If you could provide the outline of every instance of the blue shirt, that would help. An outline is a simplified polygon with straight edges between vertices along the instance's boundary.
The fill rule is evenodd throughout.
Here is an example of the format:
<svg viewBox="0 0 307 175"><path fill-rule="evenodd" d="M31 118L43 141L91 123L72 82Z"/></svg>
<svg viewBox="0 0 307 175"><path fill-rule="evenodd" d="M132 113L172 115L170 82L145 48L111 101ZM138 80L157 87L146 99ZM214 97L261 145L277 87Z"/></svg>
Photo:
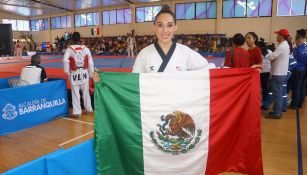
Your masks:
<svg viewBox="0 0 307 175"><path fill-rule="evenodd" d="M295 70L300 71L302 71L306 69L307 65L307 46L306 44L302 44L302 45L296 47L293 51L293 55L297 61L297 67L296 65Z"/></svg>
<svg viewBox="0 0 307 175"><path fill-rule="evenodd" d="M291 78L292 72L291 72L297 65L297 63L296 58L295 60L292 53L289 58L289 64L287 76L287 80L289 80L290 76Z"/></svg>
<svg viewBox="0 0 307 175"><path fill-rule="evenodd" d="M295 67L296 69L297 63L296 58L295 60L293 54L291 54L289 58L289 64L288 71L292 71Z"/></svg>

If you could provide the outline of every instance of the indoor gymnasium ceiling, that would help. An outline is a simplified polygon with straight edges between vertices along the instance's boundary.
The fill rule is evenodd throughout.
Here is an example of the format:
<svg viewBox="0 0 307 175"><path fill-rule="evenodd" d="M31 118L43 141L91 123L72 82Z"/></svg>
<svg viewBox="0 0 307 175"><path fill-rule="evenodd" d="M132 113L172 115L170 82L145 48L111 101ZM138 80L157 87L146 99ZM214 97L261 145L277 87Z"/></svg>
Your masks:
<svg viewBox="0 0 307 175"><path fill-rule="evenodd" d="M103 6L112 6L139 3L158 1L164 1L162 0L0 0L0 10L2 11L6 11L20 15L25 16L29 16L44 15L52 13L56 13L74 11L81 9L93 8Z"/></svg>

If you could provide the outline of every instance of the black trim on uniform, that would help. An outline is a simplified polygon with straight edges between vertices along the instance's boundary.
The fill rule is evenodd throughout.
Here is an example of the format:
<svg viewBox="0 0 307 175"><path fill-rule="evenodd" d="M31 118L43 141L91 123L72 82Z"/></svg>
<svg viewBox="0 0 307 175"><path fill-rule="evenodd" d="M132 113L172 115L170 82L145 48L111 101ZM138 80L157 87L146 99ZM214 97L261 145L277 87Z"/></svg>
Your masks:
<svg viewBox="0 0 307 175"><path fill-rule="evenodd" d="M164 72L165 69L174 52L176 48L176 42L173 42L172 45L169 50L167 54L165 56L165 54L160 46L156 41L154 44L154 45L156 49L163 61L158 70L158 72Z"/></svg>

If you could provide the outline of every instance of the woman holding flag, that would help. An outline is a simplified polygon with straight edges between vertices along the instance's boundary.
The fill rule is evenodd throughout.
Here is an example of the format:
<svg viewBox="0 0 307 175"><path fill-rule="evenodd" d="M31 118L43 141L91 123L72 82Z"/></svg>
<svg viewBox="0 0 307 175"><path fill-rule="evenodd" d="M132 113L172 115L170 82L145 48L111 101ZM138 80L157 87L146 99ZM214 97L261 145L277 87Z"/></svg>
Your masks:
<svg viewBox="0 0 307 175"><path fill-rule="evenodd" d="M171 10L169 6L164 6L159 13L155 17L154 25L155 33L157 38L157 42L148 46L140 51L135 61L132 72L135 73L147 73L166 72L170 72L187 71L196 70L204 68L209 68L209 65L206 59L199 54L188 47L173 41L173 36L177 29L175 14ZM100 78L98 73L94 73L93 76L94 81L97 82L101 79Z"/></svg>

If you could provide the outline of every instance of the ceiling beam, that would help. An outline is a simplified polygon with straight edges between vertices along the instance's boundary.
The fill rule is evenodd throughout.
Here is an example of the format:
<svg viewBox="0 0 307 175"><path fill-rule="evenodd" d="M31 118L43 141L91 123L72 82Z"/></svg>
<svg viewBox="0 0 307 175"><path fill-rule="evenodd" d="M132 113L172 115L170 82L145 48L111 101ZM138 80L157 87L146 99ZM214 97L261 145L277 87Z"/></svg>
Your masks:
<svg viewBox="0 0 307 175"><path fill-rule="evenodd" d="M22 7L36 9L47 10L51 10L49 8L39 7L35 7L28 5L23 5L13 4L0 2L0 5L5 5L18 7Z"/></svg>
<svg viewBox="0 0 307 175"><path fill-rule="evenodd" d="M59 9L64 10L70 12L72 12L72 10L62 7L61 7L51 4L39 1L40 0L31 0L29 1L33 2L45 5Z"/></svg>
<svg viewBox="0 0 307 175"><path fill-rule="evenodd" d="M130 4L134 4L134 2L130 0L123 0L129 3Z"/></svg>

